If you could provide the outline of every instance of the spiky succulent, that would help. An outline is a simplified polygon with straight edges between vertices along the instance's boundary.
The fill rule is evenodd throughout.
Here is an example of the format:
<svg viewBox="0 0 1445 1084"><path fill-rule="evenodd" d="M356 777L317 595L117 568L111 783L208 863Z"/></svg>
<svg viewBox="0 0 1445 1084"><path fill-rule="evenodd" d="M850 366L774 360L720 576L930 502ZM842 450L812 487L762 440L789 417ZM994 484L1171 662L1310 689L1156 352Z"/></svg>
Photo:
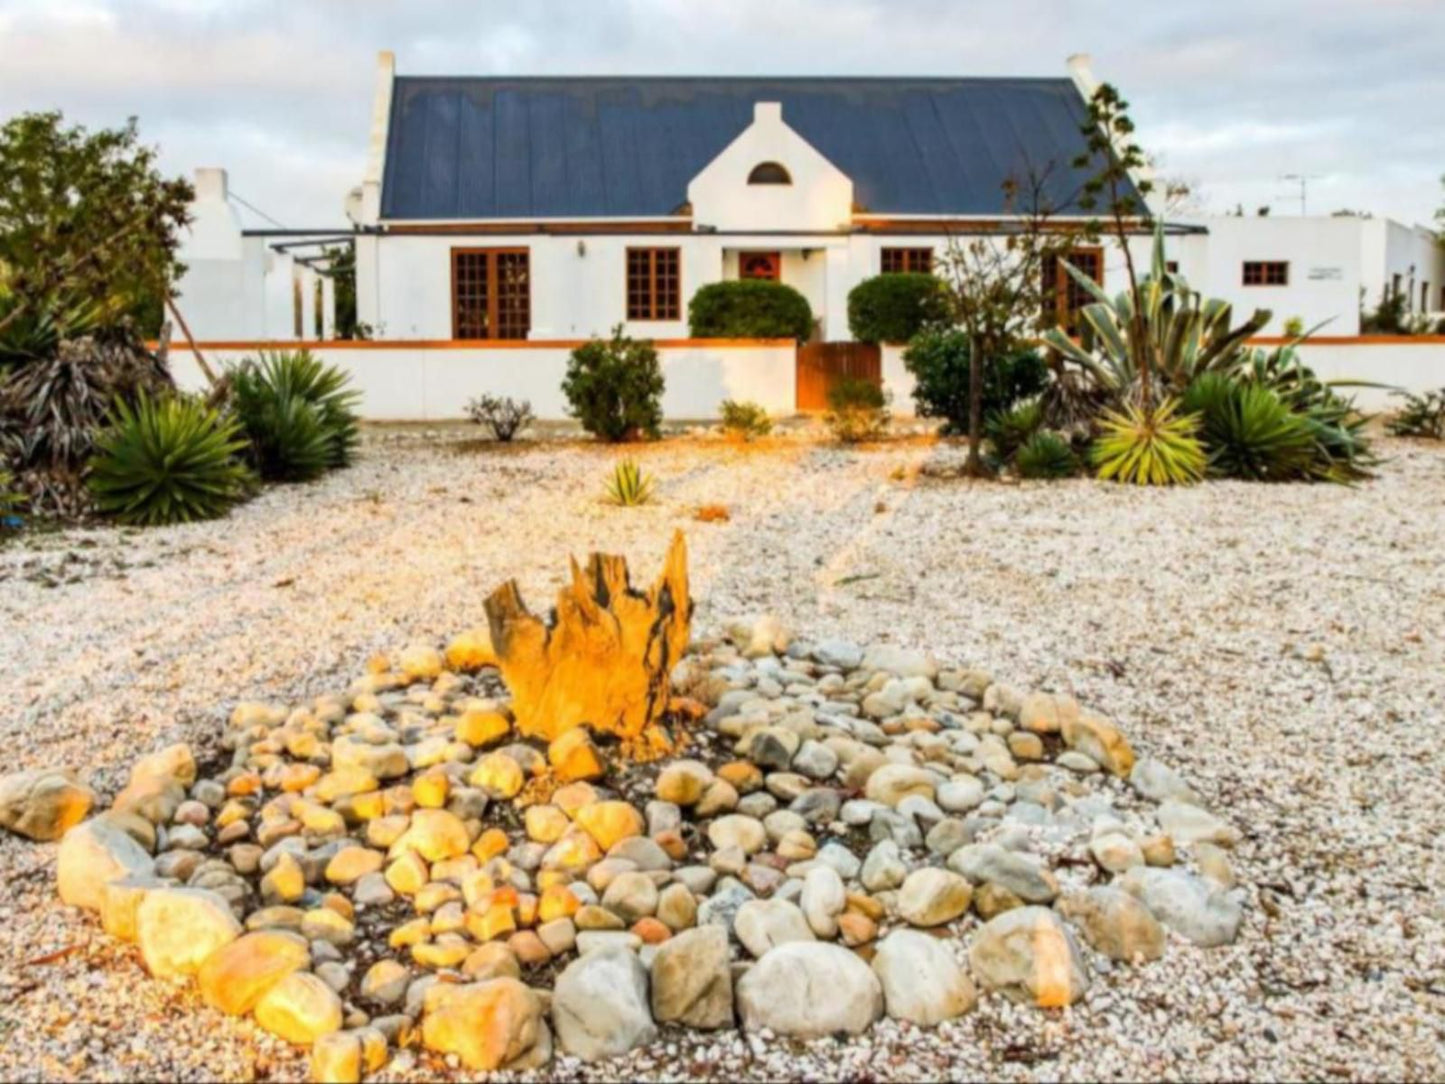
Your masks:
<svg viewBox="0 0 1445 1084"><path fill-rule="evenodd" d="M1170 399L1151 409L1129 404L1122 412L1105 411L1101 417L1100 432L1092 448L1092 458L1101 479L1144 485L1180 485L1198 482L1205 473L1207 457L1197 436L1198 422L1197 416L1179 413L1178 400Z"/></svg>
<svg viewBox="0 0 1445 1084"><path fill-rule="evenodd" d="M608 502L621 507L632 507L650 503L654 496L655 479L650 475L645 473L634 460L626 459L617 464L606 485L606 498Z"/></svg>
<svg viewBox="0 0 1445 1084"><path fill-rule="evenodd" d="M1051 431L1039 431L1030 436L1017 450L1014 457L1014 463L1020 477L1027 479L1057 479L1070 477L1078 472L1080 464L1068 440L1059 434Z"/></svg>

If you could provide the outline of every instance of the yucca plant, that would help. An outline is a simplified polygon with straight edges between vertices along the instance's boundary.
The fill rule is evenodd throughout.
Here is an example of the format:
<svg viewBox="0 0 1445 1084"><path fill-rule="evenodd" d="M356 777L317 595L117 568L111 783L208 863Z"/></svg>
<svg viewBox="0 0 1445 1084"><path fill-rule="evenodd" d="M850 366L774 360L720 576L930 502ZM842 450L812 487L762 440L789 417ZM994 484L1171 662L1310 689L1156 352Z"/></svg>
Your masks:
<svg viewBox="0 0 1445 1084"><path fill-rule="evenodd" d="M1073 476L1079 469L1079 461L1067 439L1055 432L1045 430L1033 433L1017 450L1014 456L1014 463L1020 477L1027 479L1059 479Z"/></svg>
<svg viewBox="0 0 1445 1084"><path fill-rule="evenodd" d="M1389 431L1396 436L1418 437L1437 440L1445 439L1445 388L1435 391L1428 391L1420 395L1399 391L1393 394L1404 399L1404 405L1387 424Z"/></svg>
<svg viewBox="0 0 1445 1084"><path fill-rule="evenodd" d="M1208 459L1197 436L1198 417L1180 413L1178 399L1169 398L1152 409L1130 404L1121 411L1106 411L1101 415L1100 432L1092 448L1092 458L1101 479L1144 485L1175 485L1196 483L1203 477Z"/></svg>
<svg viewBox="0 0 1445 1084"><path fill-rule="evenodd" d="M995 455L1001 460L1007 461L1013 458L1018 449L1043 428L1045 420L1043 404L1039 399L1032 399L1019 404L1008 410L991 414L985 422L985 434L993 447Z"/></svg>
<svg viewBox="0 0 1445 1084"><path fill-rule="evenodd" d="M608 502L621 507L632 507L650 503L654 493L655 479L641 470L634 460L626 459L616 465L606 487L606 498Z"/></svg>
<svg viewBox="0 0 1445 1084"><path fill-rule="evenodd" d="M263 479L281 481L306 481L350 462L358 436L358 421L354 408L360 395L347 387L350 377L338 368L326 365L306 350L294 352L262 353L258 359L249 359L230 371L230 404L248 440L248 458Z"/></svg>
<svg viewBox="0 0 1445 1084"><path fill-rule="evenodd" d="M88 482L99 511L126 524L149 526L189 522L221 516L246 497L252 487L252 475L238 455L246 444L235 421L224 417L197 399L168 394L157 398L141 392L132 405L117 399L109 426L98 435Z"/></svg>
<svg viewBox="0 0 1445 1084"><path fill-rule="evenodd" d="M1183 409L1200 418L1200 436L1209 458L1209 472L1218 476L1259 481L1279 481L1311 477L1316 456L1315 441L1307 420L1294 412L1273 390L1258 384L1240 382L1222 373L1208 373L1197 379L1183 397Z"/></svg>

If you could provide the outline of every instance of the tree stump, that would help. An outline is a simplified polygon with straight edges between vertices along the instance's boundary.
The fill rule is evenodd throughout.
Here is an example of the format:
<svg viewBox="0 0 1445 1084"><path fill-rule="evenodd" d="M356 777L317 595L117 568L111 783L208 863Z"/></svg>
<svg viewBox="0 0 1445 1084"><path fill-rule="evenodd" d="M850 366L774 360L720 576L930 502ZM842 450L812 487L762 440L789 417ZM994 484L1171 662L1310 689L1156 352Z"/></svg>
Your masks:
<svg viewBox="0 0 1445 1084"><path fill-rule="evenodd" d="M512 710L520 733L549 741L581 724L628 739L637 737L659 720L668 707L669 674L688 644L693 605L689 591L685 540L680 530L674 534L661 575L645 595L632 587L625 558L593 552L584 569L571 559L572 583L560 592L549 624L526 609L515 581L507 581L486 600L485 607L501 675L512 695Z"/></svg>

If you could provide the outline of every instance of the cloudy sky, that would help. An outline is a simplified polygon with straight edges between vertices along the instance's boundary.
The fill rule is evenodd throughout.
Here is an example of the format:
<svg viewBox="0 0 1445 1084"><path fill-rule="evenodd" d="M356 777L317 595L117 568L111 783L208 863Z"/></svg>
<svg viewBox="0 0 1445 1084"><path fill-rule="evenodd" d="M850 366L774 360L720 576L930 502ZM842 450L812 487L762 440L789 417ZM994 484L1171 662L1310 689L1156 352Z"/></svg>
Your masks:
<svg viewBox="0 0 1445 1084"><path fill-rule="evenodd" d="M528 0L524 4L471 0L0 0L0 119L23 110L58 108L87 125L114 124L133 114L172 171L217 164L230 170L233 190L287 226L328 226L342 221L341 199L363 172L376 51L393 49L402 74L979 74L1062 75L1068 53L1090 52L1098 76L1118 85L1130 100L1144 148L1162 160L1162 172L1194 181L1208 211L1271 205L1275 214L1299 214L1298 188L1281 175L1309 174L1309 211L1321 214L1347 207L1427 223L1441 202L1445 162L1445 0L1217 0L1196 4L1095 0L725 0Z"/></svg>

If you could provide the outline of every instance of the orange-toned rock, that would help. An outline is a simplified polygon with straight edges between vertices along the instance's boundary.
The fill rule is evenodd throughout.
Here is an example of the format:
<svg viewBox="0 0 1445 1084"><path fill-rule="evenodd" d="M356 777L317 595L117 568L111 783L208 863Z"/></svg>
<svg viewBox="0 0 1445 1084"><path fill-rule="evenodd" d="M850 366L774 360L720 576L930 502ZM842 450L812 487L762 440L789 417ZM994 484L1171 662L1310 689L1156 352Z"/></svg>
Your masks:
<svg viewBox="0 0 1445 1084"><path fill-rule="evenodd" d="M872 942L877 936L877 925L870 917L855 911L848 911L836 918L841 939L846 946L854 947Z"/></svg>
<svg viewBox="0 0 1445 1084"><path fill-rule="evenodd" d="M409 851L416 851L430 863L467 854L471 841L466 826L455 814L443 809L417 809L411 816L410 826L392 846L391 856L396 857Z"/></svg>
<svg viewBox="0 0 1445 1084"><path fill-rule="evenodd" d="M359 821L369 821L381 818L384 814L384 801L382 793L375 791L354 795L347 799L351 815Z"/></svg>
<svg viewBox="0 0 1445 1084"><path fill-rule="evenodd" d="M469 777L469 782L487 793L492 798L509 799L515 797L521 790L526 780L522 767L515 759L503 753L491 753L479 761Z"/></svg>
<svg viewBox="0 0 1445 1084"><path fill-rule="evenodd" d="M511 727L507 717L497 711L481 710L468 710L458 718L454 728L455 738L475 747L484 747L498 742L510 732Z"/></svg>
<svg viewBox="0 0 1445 1084"><path fill-rule="evenodd" d="M287 792L300 792L313 784L320 778L322 773L319 766L312 764L306 764L288 763L282 769L280 775L280 790Z"/></svg>
<svg viewBox="0 0 1445 1084"><path fill-rule="evenodd" d="M291 973L309 967L310 953L305 939L289 932L268 930L248 933L210 954L202 964L197 974L198 989L206 1003L231 1015L243 1015L251 1011L267 991Z"/></svg>
<svg viewBox="0 0 1445 1084"><path fill-rule="evenodd" d="M655 834L652 838L673 861L682 861L687 855L687 845L680 833L675 830L666 830Z"/></svg>
<svg viewBox="0 0 1445 1084"><path fill-rule="evenodd" d="M539 966L551 960L551 953L535 932L530 930L523 930L512 935L506 943L522 965L529 967Z"/></svg>
<svg viewBox="0 0 1445 1084"><path fill-rule="evenodd" d="M576 811L574 819L593 839L604 853L621 840L645 834L646 825L641 813L627 802L618 800L595 802Z"/></svg>
<svg viewBox="0 0 1445 1084"><path fill-rule="evenodd" d="M509 944L499 941L492 941L482 945L469 954L463 962L461 969L468 977L478 980L498 978L518 978L520 974L519 960Z"/></svg>
<svg viewBox="0 0 1445 1084"><path fill-rule="evenodd" d="M1083 712L1077 719L1066 716L1062 721L1062 735L1067 746L1082 753L1116 776L1122 778L1128 777L1135 760L1132 748L1119 730L1107 718Z"/></svg>
<svg viewBox="0 0 1445 1084"><path fill-rule="evenodd" d="M548 849L543 858L543 869L556 870L580 874L602 858L602 852L594 838L575 823L561 838Z"/></svg>
<svg viewBox="0 0 1445 1084"><path fill-rule="evenodd" d="M569 782L601 778L605 773L605 764L590 735L585 728L579 727L565 732L550 743L548 750L548 761L559 780Z"/></svg>
<svg viewBox="0 0 1445 1084"><path fill-rule="evenodd" d="M412 790L417 806L429 809L439 809L445 806L450 788L450 781L446 773L438 769L431 769L415 779L412 785Z"/></svg>
<svg viewBox="0 0 1445 1084"><path fill-rule="evenodd" d="M453 670L471 673L486 667L498 665L489 630L483 625L458 633L447 645L445 651L446 665Z"/></svg>
<svg viewBox="0 0 1445 1084"><path fill-rule="evenodd" d="M540 1067L550 1055L550 1037L538 996L515 978L500 978L469 985L436 984L426 991L421 1039L427 1048L440 1054L455 1054L467 1068L477 1072Z"/></svg>
<svg viewBox="0 0 1445 1084"><path fill-rule="evenodd" d="M517 929L513 908L509 904L493 902L484 912L469 911L466 917L466 927L469 934L478 941L488 941L513 932Z"/></svg>
<svg viewBox="0 0 1445 1084"><path fill-rule="evenodd" d="M585 781L577 781L558 788L552 796L552 803L563 810L569 817L573 817L578 810L599 800L599 796L595 788Z"/></svg>
<svg viewBox="0 0 1445 1084"><path fill-rule="evenodd" d="M733 786L741 796L757 790L763 786L764 781L762 772L757 766L747 761L732 761L721 766L715 774Z"/></svg>
<svg viewBox="0 0 1445 1084"><path fill-rule="evenodd" d="M886 909L882 903L870 896L860 893L851 892L846 894L846 907L848 911L861 914L875 921L881 920L886 913Z"/></svg>
<svg viewBox="0 0 1445 1084"><path fill-rule="evenodd" d="M672 932L666 925L654 917L649 916L640 919L632 925L630 932L639 937L644 944L660 944L672 937Z"/></svg>
<svg viewBox="0 0 1445 1084"><path fill-rule="evenodd" d="M403 895L414 895L429 881L429 870L426 862L418 853L409 851L390 864L385 871L384 877L388 885L396 892Z"/></svg>
<svg viewBox="0 0 1445 1084"><path fill-rule="evenodd" d="M538 919L544 923L560 918L569 918L576 914L581 905L579 900L567 887L558 885L545 888L538 905Z"/></svg>
<svg viewBox="0 0 1445 1084"><path fill-rule="evenodd" d="M552 843L559 839L571 825L571 821L563 811L555 805L545 804L528 807L523 818L528 838L543 843Z"/></svg>
<svg viewBox="0 0 1445 1084"><path fill-rule="evenodd" d="M489 828L481 834L471 848L471 853L484 863L497 856L505 853L510 848L510 843L505 832L499 828Z"/></svg>
<svg viewBox="0 0 1445 1084"><path fill-rule="evenodd" d="M530 893L519 893L517 897L516 908L518 924L523 927L530 927L535 925L539 911L539 897Z"/></svg>
<svg viewBox="0 0 1445 1084"><path fill-rule="evenodd" d="M255 1019L262 1028L295 1045L309 1045L322 1035L340 1030L343 1020L343 1006L335 992L313 973L297 971L288 974L262 996L255 1008Z"/></svg>

